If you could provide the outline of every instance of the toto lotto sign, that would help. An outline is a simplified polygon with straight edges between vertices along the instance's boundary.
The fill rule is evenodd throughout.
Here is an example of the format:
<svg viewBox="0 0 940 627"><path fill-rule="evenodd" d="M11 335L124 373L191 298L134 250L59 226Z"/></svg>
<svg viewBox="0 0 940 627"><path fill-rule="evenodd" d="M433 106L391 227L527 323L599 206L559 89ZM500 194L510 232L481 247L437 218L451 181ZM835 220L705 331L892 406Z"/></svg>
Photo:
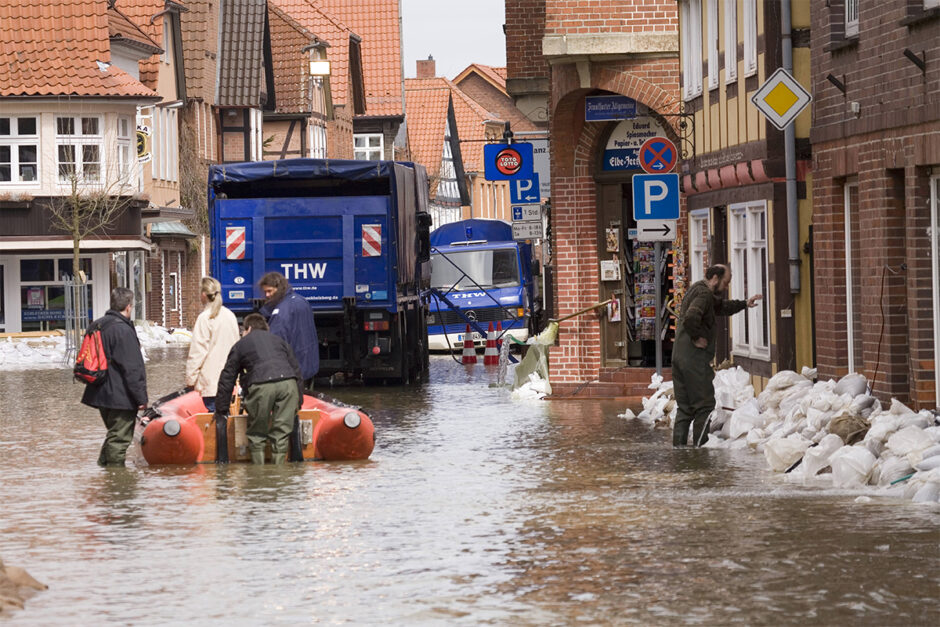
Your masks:
<svg viewBox="0 0 940 627"><path fill-rule="evenodd" d="M534 171L533 164L533 150L532 143L524 143L501 144L488 144L484 146L485 179L491 181L500 180L531 179Z"/></svg>

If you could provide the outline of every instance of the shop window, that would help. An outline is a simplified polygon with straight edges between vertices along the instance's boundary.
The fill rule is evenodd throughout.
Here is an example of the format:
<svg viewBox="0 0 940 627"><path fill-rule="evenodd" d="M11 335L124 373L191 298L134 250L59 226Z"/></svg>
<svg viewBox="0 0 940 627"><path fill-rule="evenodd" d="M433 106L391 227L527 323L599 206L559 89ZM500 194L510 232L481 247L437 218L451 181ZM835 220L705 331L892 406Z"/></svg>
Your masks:
<svg viewBox="0 0 940 627"><path fill-rule="evenodd" d="M354 137L354 158L357 160L381 160L384 152L383 134L377 133L375 134L356 134Z"/></svg>
<svg viewBox="0 0 940 627"><path fill-rule="evenodd" d="M0 117L0 184L9 183L29 183L38 181L38 162L39 146L38 125L36 117Z"/></svg>
<svg viewBox="0 0 940 627"><path fill-rule="evenodd" d="M846 183L843 188L845 263L847 351L849 372L857 372L863 364L863 339L861 319L862 293L862 259L860 226L858 216L858 182L853 180Z"/></svg>
<svg viewBox="0 0 940 627"><path fill-rule="evenodd" d="M689 100L702 94L702 23L701 0L687 0L681 4L682 27L681 31L682 35L681 54L683 81L683 98Z"/></svg>
<svg viewBox="0 0 940 627"><path fill-rule="evenodd" d="M759 294L763 295L757 306L731 317L733 350L735 354L756 358L770 358L769 306L768 297L767 224L766 203L762 202L729 206L730 221L731 259L732 280L730 288L730 298L741 299Z"/></svg>
<svg viewBox="0 0 940 627"><path fill-rule="evenodd" d="M737 0L725 0L725 11L724 18L725 40L724 61L726 82L734 82L737 78L737 47L738 43L737 22Z"/></svg>
<svg viewBox="0 0 940 627"><path fill-rule="evenodd" d="M99 117L56 117L56 137L58 176L60 182L68 183L74 180L89 182L99 182L101 175L101 154L102 138Z"/></svg>
<svg viewBox="0 0 940 627"><path fill-rule="evenodd" d="M751 76L757 72L757 13L756 0L744 0L743 7L744 60L744 70L745 76Z"/></svg>
<svg viewBox="0 0 940 627"><path fill-rule="evenodd" d="M691 258L690 263L691 279L692 283L704 279L704 271L710 264L708 249L710 230L710 209L703 209L689 212L690 222L690 250Z"/></svg>
<svg viewBox="0 0 940 627"><path fill-rule="evenodd" d="M21 331L34 331L65 328L65 298L63 277L71 275L73 264L72 257L59 258L25 258L20 260L20 287ZM91 286L91 259L82 257L79 263L85 271L87 281ZM93 317L93 312L89 310L89 322Z"/></svg>

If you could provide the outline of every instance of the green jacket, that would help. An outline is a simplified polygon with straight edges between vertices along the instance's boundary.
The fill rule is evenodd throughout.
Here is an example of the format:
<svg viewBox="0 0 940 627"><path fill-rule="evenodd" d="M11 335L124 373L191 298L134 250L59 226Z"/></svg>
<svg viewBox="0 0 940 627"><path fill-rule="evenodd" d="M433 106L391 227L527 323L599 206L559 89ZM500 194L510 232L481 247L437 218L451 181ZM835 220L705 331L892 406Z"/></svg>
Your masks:
<svg viewBox="0 0 940 627"><path fill-rule="evenodd" d="M681 357L690 356L696 351L704 350L710 362L714 357L715 349L715 315L731 315L747 308L747 302L742 300L727 300L715 295L704 279L692 285L686 294L681 305L673 350L674 360L677 355ZM693 345L699 337L705 337L709 343L705 349L699 349Z"/></svg>

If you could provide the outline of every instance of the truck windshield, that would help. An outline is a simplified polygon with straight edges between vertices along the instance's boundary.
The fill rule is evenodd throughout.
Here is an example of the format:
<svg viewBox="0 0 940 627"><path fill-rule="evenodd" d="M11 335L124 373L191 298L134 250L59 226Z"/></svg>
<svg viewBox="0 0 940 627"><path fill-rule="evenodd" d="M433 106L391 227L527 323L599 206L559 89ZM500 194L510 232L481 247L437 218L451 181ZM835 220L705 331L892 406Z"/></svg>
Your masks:
<svg viewBox="0 0 940 627"><path fill-rule="evenodd" d="M432 270L431 279L432 287L444 289L470 290L479 286L483 288L497 288L520 286L520 280L516 249L499 249L497 250L472 250L446 253L446 260L443 253L431 254Z"/></svg>

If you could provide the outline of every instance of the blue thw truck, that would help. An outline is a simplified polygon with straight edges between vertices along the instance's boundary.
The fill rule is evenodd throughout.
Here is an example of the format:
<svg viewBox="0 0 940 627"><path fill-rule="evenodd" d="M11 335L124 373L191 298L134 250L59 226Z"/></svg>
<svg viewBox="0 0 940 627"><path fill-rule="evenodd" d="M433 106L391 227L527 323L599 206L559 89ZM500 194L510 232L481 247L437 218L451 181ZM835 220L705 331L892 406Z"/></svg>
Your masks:
<svg viewBox="0 0 940 627"><path fill-rule="evenodd" d="M387 161L295 159L210 166L209 177L209 207L212 274L220 281L225 304L240 317L258 309L263 302L259 282L265 272L282 272L296 292L308 301L314 312L320 344L320 378L341 375L343 379L386 380L405 383L426 378L428 368L427 305L430 215L426 212L428 193L427 174L421 165Z"/></svg>
<svg viewBox="0 0 940 627"><path fill-rule="evenodd" d="M487 219L468 219L442 225L431 233L431 294L428 316L429 346L434 351L450 351L462 348L467 325L471 327L472 339L476 345L485 343L489 324L500 324L504 333L524 342L534 328L540 309L537 285L533 274L531 245L522 241L513 241L511 225L499 220Z"/></svg>

